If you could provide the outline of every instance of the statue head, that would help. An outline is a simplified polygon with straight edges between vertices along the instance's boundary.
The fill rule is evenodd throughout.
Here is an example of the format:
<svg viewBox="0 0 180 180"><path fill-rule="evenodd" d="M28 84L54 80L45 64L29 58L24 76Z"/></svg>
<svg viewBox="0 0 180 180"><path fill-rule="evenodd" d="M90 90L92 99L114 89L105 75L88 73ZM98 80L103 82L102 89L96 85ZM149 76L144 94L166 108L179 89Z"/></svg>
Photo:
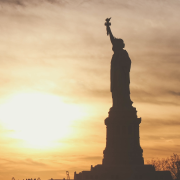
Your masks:
<svg viewBox="0 0 180 180"><path fill-rule="evenodd" d="M121 39L119 39L115 38L114 40L113 47L114 48L112 48L114 52L117 52L125 47L124 41Z"/></svg>

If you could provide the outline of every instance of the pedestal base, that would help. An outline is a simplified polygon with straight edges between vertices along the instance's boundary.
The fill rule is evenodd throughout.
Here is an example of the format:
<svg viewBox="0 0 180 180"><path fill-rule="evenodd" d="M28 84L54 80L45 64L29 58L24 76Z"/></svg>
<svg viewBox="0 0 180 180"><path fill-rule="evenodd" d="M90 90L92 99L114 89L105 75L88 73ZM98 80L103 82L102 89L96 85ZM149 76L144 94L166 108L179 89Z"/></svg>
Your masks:
<svg viewBox="0 0 180 180"><path fill-rule="evenodd" d="M102 165L97 165L94 167L91 166L91 170L89 171L83 171L78 174L74 173L74 180L172 180L171 173L168 171L155 171L155 169L152 165L148 165L129 167L124 167L126 166L118 167L106 167Z"/></svg>
<svg viewBox="0 0 180 180"><path fill-rule="evenodd" d="M132 107L127 108L111 108L109 112L109 116L105 120L105 124L107 128L106 143L106 147L103 153L104 157L101 165L91 166L91 171L83 171L78 174L74 173L74 180L172 180L171 173L168 171L155 171L154 166L150 165L144 165L143 151L140 145L139 129L139 125L141 122L141 118L138 118L136 112L136 108Z"/></svg>

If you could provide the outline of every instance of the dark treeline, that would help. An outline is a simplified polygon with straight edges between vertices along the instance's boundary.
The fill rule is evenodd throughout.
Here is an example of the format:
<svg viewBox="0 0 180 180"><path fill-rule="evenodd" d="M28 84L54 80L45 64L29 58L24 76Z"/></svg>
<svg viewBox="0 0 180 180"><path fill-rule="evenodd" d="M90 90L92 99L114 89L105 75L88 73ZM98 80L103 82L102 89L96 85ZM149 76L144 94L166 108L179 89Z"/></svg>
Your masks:
<svg viewBox="0 0 180 180"><path fill-rule="evenodd" d="M180 180L180 155L176 154L174 154L171 156L166 158L160 159L159 158L146 161L148 163L146 164L151 164L155 167L156 171L170 171L174 180Z"/></svg>

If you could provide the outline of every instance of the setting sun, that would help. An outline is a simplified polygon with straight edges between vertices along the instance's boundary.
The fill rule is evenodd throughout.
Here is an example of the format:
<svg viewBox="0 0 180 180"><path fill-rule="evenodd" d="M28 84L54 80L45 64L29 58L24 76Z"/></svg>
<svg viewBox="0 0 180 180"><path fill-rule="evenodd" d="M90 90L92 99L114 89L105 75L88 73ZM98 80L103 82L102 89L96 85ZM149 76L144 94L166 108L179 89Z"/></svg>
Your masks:
<svg viewBox="0 0 180 180"><path fill-rule="evenodd" d="M81 119L84 114L83 109L76 105L68 104L64 103L60 97L54 95L35 93L22 93L14 96L5 103L0 106L0 117L1 121L6 128L12 132L8 135L13 138L23 140L24 144L30 148L50 148L55 145L55 142L60 139L64 138L72 134L73 129L70 128L74 120Z"/></svg>

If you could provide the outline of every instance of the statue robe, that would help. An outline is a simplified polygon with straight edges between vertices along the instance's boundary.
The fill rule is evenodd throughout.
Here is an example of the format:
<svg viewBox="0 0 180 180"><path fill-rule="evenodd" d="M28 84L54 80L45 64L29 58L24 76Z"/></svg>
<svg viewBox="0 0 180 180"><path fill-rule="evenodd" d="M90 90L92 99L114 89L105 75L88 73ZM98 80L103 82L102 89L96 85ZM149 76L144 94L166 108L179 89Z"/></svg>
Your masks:
<svg viewBox="0 0 180 180"><path fill-rule="evenodd" d="M128 54L126 50L122 49L117 50L119 51L114 51L114 53L111 62L111 89L113 101L113 107L116 106L125 106L132 105L132 101L130 99L130 88L129 90L130 79L129 75L131 66L131 61Z"/></svg>

